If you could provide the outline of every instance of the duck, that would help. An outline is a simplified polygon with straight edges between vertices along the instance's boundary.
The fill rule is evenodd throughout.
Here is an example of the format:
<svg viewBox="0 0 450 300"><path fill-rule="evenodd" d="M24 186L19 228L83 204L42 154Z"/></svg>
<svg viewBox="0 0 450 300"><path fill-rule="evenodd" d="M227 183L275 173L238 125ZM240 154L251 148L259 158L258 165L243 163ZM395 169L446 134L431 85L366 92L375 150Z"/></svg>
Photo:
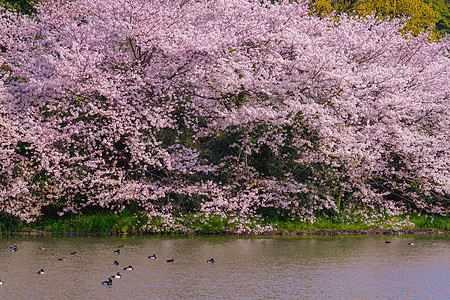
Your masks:
<svg viewBox="0 0 450 300"><path fill-rule="evenodd" d="M170 263L175 261L174 260L174 259L173 258L166 261Z"/></svg>
<svg viewBox="0 0 450 300"><path fill-rule="evenodd" d="M12 246L14 247L10 247L10 251L12 252L16 252L18 249L17 245Z"/></svg>
<svg viewBox="0 0 450 300"><path fill-rule="evenodd" d="M391 241L387 240L386 239L385 243L391 243Z"/></svg>
<svg viewBox="0 0 450 300"><path fill-rule="evenodd" d="M0 281L0 285L3 285L4 283L1 279Z"/></svg>
<svg viewBox="0 0 450 300"><path fill-rule="evenodd" d="M115 260L113 264L115 265L119 265L119 262Z"/></svg>
<svg viewBox="0 0 450 300"><path fill-rule="evenodd" d="M117 274L111 276L111 278L120 278L123 276L119 273L121 272L117 272Z"/></svg>
<svg viewBox="0 0 450 300"><path fill-rule="evenodd" d="M122 244L117 247L121 248L124 247L124 244Z"/></svg>
<svg viewBox="0 0 450 300"><path fill-rule="evenodd" d="M44 247L39 247L39 250L43 251L47 248Z"/></svg>
<svg viewBox="0 0 450 300"><path fill-rule="evenodd" d="M116 254L120 254L120 249L118 249L113 252Z"/></svg>
<svg viewBox="0 0 450 300"><path fill-rule="evenodd" d="M133 268L130 264L128 267L123 268L123 270L125 270L129 271L133 270Z"/></svg>
<svg viewBox="0 0 450 300"><path fill-rule="evenodd" d="M206 261L209 263L214 263L215 261L215 259L214 258L210 258L212 259Z"/></svg>
<svg viewBox="0 0 450 300"><path fill-rule="evenodd" d="M65 261L67 259L64 257L60 258L57 259L60 261Z"/></svg>
<svg viewBox="0 0 450 300"><path fill-rule="evenodd" d="M76 255L78 253L76 252L71 252L70 255Z"/></svg>
<svg viewBox="0 0 450 300"><path fill-rule="evenodd" d="M147 257L150 259L156 259L157 258L156 254L154 254L150 256Z"/></svg>
<svg viewBox="0 0 450 300"><path fill-rule="evenodd" d="M105 285L112 285L112 279L110 278L109 277L107 281L103 281L102 284Z"/></svg>
<svg viewBox="0 0 450 300"><path fill-rule="evenodd" d="M43 271L45 270L41 268L37 273L37 274L42 275L46 272Z"/></svg>
<svg viewBox="0 0 450 300"><path fill-rule="evenodd" d="M410 242L409 241L408 245L412 246L416 244L414 242Z"/></svg>

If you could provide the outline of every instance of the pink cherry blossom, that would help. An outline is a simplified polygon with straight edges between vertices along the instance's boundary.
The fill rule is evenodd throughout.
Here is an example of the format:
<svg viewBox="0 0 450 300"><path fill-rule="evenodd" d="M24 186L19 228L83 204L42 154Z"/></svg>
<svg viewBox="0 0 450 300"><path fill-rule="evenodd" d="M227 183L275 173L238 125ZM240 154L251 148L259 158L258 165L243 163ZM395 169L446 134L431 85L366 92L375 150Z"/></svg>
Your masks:
<svg viewBox="0 0 450 300"><path fill-rule="evenodd" d="M309 13L305 1L272 4L246 0L187 1L173 0L87 0L71 1L49 0L37 5L37 15L26 16L5 11L0 21L0 72L0 210L30 222L42 213L41 208L53 204L62 212L77 212L87 206L108 207L119 212L132 202L147 211L149 215L172 219L177 211L172 195L182 195L187 202L200 200L198 211L223 215L262 217L261 208L274 209L283 214L314 221L315 213L322 210L338 212L349 206L362 203L390 214L399 214L408 209L444 215L449 213L450 175L450 120L449 113L450 77L449 38L431 43L426 32L416 37L400 34L403 20L381 21L371 16L363 20L344 16L339 20L319 18Z"/></svg>

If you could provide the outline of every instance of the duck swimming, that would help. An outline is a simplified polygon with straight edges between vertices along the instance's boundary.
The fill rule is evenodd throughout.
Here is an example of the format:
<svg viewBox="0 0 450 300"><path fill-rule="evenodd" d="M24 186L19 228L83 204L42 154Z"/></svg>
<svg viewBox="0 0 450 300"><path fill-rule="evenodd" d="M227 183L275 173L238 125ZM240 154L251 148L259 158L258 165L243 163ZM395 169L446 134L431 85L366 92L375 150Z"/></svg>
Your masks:
<svg viewBox="0 0 450 300"><path fill-rule="evenodd" d="M76 255L78 253L76 252L71 252L70 255Z"/></svg>
<svg viewBox="0 0 450 300"><path fill-rule="evenodd" d="M113 252L116 254L120 254L120 249L118 249Z"/></svg>
<svg viewBox="0 0 450 300"><path fill-rule="evenodd" d="M16 252L18 249L17 245L12 246L14 247L10 247L10 251L12 252Z"/></svg>
<svg viewBox="0 0 450 300"><path fill-rule="evenodd" d="M110 276L113 278L121 278L122 276L119 271L117 274Z"/></svg>
<svg viewBox="0 0 450 300"><path fill-rule="evenodd" d="M210 258L212 259L206 261L209 263L214 263L215 261L215 259L214 258Z"/></svg>
<svg viewBox="0 0 450 300"><path fill-rule="evenodd" d="M130 264L129 266L122 269L129 271L133 270L133 268Z"/></svg>
<svg viewBox="0 0 450 300"><path fill-rule="evenodd" d="M150 256L147 257L150 259L156 259L157 258L156 254L154 254Z"/></svg>
<svg viewBox="0 0 450 300"><path fill-rule="evenodd" d="M0 281L0 285L3 285L4 283L1 279Z"/></svg>
<svg viewBox="0 0 450 300"><path fill-rule="evenodd" d="M64 257L60 258L57 259L60 261L65 261L67 259Z"/></svg>
<svg viewBox="0 0 450 300"><path fill-rule="evenodd" d="M103 281L102 284L105 285L112 285L112 279L110 278L109 277L107 281Z"/></svg>
<svg viewBox="0 0 450 300"><path fill-rule="evenodd" d="M115 265L119 265L119 262L115 260L113 264Z"/></svg>
<svg viewBox="0 0 450 300"><path fill-rule="evenodd" d="M166 261L170 263L175 261L174 260L174 259L173 258Z"/></svg>
<svg viewBox="0 0 450 300"><path fill-rule="evenodd" d="M416 244L413 242L409 242L408 245L412 245L411 246Z"/></svg>
<svg viewBox="0 0 450 300"><path fill-rule="evenodd" d="M37 274L42 275L45 273L43 269L41 268L37 273Z"/></svg>

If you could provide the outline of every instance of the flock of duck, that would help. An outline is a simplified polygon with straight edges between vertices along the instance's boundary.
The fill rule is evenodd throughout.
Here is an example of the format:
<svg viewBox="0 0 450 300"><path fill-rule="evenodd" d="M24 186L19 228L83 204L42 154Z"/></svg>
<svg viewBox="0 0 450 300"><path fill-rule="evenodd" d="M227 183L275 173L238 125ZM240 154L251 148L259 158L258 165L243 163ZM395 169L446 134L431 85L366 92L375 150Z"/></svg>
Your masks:
<svg viewBox="0 0 450 300"><path fill-rule="evenodd" d="M112 279L118 279L122 278L122 276L119 271L117 273L111 276L106 280L102 282L103 285L107 285L108 286L112 285ZM10 251L12 252L16 252L19 250L18 249L17 245L13 245L15 246L10 247ZM132 271L133 267L130 265L128 266L123 268L123 270L128 271ZM45 273L44 269L42 268L36 272L39 275L44 275ZM148 256L148 259L157 259L156 253L152 255ZM215 263L215 260L216 259L212 258L208 260L207 259L207 263ZM172 263L175 261L173 258L171 259L166 260L167 263ZM65 261L67 257L62 257L57 259L60 261ZM120 249L114 250L114 254L120 254ZM115 265L119 265L119 263L116 259L113 264ZM70 255L75 255L78 253L76 252L71 252ZM4 283L1 279L0 281L0 285L3 285ZM46 249L42 247L38 248L41 250L45 250ZM125 245L119 245L118 248L121 248Z"/></svg>
<svg viewBox="0 0 450 300"><path fill-rule="evenodd" d="M409 242L408 245L413 246L416 244L413 242ZM391 241L387 240L386 239L385 243L391 243Z"/></svg>
<svg viewBox="0 0 450 300"><path fill-rule="evenodd" d="M111 276L106 280L101 283L104 285L110 286L113 282L112 279L118 279L122 278L122 276L119 271L117 273ZM17 245L13 245L15 246L10 247L10 251L13 252L19 251ZM130 265L128 266L123 268L124 271L132 271L133 267ZM41 275L45 274L45 270L41 268L36 274ZM157 259L156 253L152 255L148 256L148 259ZM216 259L212 258L208 260L207 259L207 263L215 263L215 260ZM166 260L167 263L172 263L175 261L173 258L171 259ZM66 257L61 257L57 259L61 261L65 261ZM118 249L113 252L115 254L120 254L120 249ZM408 245L413 246L415 245L414 242L409 242ZM119 263L116 259L113 264L115 265L119 265ZM76 252L71 252L70 255L75 255L78 253ZM1 279L0 281L0 285L3 285L4 283ZM391 243L391 241L387 240L386 239L385 243ZM38 248L41 250L45 250L46 249L42 247ZM119 245L118 248L121 248L125 245Z"/></svg>

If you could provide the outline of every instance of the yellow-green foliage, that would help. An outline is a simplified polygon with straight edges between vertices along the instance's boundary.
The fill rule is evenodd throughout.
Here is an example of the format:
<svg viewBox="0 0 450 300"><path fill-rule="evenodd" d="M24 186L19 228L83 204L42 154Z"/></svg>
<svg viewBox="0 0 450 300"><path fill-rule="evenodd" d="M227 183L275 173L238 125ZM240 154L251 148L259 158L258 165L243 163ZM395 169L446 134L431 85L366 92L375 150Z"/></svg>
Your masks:
<svg viewBox="0 0 450 300"><path fill-rule="evenodd" d="M434 29L435 25L439 20L439 14L431 7L422 0L312 0L311 5L312 11L313 11L321 16L326 16L334 11L338 14L345 13L352 15L364 16L373 14L382 19L401 17L405 17L410 18L404 28L405 31L417 34L428 28Z"/></svg>
<svg viewBox="0 0 450 300"><path fill-rule="evenodd" d="M450 34L450 0L424 0L425 2L437 12L439 16L439 20L436 25L436 30L442 35Z"/></svg>

